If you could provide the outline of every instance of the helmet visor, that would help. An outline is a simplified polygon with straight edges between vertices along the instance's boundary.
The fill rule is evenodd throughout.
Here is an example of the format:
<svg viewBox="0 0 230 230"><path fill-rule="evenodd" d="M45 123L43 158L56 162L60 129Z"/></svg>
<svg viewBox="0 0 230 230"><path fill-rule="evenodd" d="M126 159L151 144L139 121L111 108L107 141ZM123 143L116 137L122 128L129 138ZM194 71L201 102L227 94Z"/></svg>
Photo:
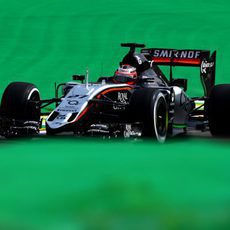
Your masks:
<svg viewBox="0 0 230 230"><path fill-rule="evenodd" d="M129 76L122 74L115 74L114 78L115 80L116 81L122 83L132 82L136 80L131 76Z"/></svg>

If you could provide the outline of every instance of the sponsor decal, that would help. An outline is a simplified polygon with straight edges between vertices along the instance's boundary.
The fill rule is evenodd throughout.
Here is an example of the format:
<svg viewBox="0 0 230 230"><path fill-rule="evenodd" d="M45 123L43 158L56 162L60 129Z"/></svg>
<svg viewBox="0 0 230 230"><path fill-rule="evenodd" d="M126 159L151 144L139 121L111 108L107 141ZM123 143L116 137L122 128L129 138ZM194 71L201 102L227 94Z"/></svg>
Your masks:
<svg viewBox="0 0 230 230"><path fill-rule="evenodd" d="M187 50L179 51L175 50L161 49L156 49L154 50L153 51L153 57L158 58L169 58L192 59L196 59L200 58L201 52L202 51L191 50Z"/></svg>
<svg viewBox="0 0 230 230"><path fill-rule="evenodd" d="M128 93L126 92L118 92L117 97L117 102L124 104L126 104L128 101ZM114 104L113 107L114 110L125 110L125 106L121 105L118 105Z"/></svg>
<svg viewBox="0 0 230 230"><path fill-rule="evenodd" d="M118 94L117 101L121 103L125 103L123 104L127 103L128 99L128 95L127 92L118 92Z"/></svg>
<svg viewBox="0 0 230 230"><path fill-rule="evenodd" d="M76 100L70 100L72 101L68 101L69 106L70 105L74 105L75 106L79 104L80 103Z"/></svg>
<svg viewBox="0 0 230 230"><path fill-rule="evenodd" d="M74 113L78 112L78 110L68 109L58 109L55 111L60 112L69 112Z"/></svg>
<svg viewBox="0 0 230 230"><path fill-rule="evenodd" d="M67 115L58 115L56 119L61 120L65 120L66 116Z"/></svg>
<svg viewBox="0 0 230 230"><path fill-rule="evenodd" d="M56 122L53 124L58 125L62 125L62 123L60 122Z"/></svg>
<svg viewBox="0 0 230 230"><path fill-rule="evenodd" d="M202 61L201 66L201 72L202 74L206 74L207 72L207 68L212 68L214 66L214 62L208 62L205 60L206 61Z"/></svg>
<svg viewBox="0 0 230 230"><path fill-rule="evenodd" d="M121 105L113 105L113 110L120 111L124 111L125 109L125 107Z"/></svg>
<svg viewBox="0 0 230 230"><path fill-rule="evenodd" d="M131 124L127 124L125 125L124 136L126 138L128 138L132 136L141 136L141 133L138 131L136 131L132 129L132 125Z"/></svg>

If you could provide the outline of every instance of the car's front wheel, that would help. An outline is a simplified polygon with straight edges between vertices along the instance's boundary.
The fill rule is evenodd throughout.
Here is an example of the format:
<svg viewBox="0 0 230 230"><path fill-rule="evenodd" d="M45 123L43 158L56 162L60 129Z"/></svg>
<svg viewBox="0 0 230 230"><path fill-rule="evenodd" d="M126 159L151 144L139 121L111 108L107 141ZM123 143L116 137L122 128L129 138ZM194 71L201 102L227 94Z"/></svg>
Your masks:
<svg viewBox="0 0 230 230"><path fill-rule="evenodd" d="M5 135L17 135L29 133L35 133L38 131L40 119L40 104L39 106L40 98L40 94L36 86L32 84L28 83L20 82L14 82L9 84L5 90L2 97L0 110L0 114L3 120L3 126Z"/></svg>

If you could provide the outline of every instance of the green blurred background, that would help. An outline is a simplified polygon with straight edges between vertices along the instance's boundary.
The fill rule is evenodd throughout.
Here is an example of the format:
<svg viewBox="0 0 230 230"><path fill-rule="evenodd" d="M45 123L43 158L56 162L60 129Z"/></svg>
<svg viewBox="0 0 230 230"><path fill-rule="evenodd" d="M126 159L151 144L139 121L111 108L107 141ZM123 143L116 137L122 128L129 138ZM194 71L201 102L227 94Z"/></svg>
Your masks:
<svg viewBox="0 0 230 230"><path fill-rule="evenodd" d="M73 230L77 229L96 230L185 229L230 229L230 169L229 140L214 140L209 137L196 135L182 138L174 138L163 145L147 140L115 140L95 138L58 137L54 139L43 136L27 140L0 140L0 229L22 229ZM89 67L91 80L95 80L99 77L113 74L126 50L118 45L122 42L137 42L144 43L149 47L155 47L217 50L217 84L230 82L229 74L230 32L230 3L226 0L193 1L169 0L159 1L147 0L143 1L99 0L67 0L63 1L45 0L36 1L22 0L0 0L0 96L10 81L25 81L35 83L40 90L43 98L51 98L54 94L54 82L63 82L71 80L71 75L84 72ZM189 94L197 96L202 94L198 69L175 69L176 76L189 78Z"/></svg>

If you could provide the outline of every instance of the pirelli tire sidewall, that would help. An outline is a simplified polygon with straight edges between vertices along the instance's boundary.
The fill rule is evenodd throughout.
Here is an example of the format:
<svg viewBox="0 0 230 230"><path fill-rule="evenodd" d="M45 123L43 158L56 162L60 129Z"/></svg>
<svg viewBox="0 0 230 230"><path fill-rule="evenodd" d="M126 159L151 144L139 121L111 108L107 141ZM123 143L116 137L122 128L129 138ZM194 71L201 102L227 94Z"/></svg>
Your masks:
<svg viewBox="0 0 230 230"><path fill-rule="evenodd" d="M40 95L39 91L35 85L29 83L21 82L13 82L8 85L3 94L1 102L0 112L2 116L12 119L21 120L35 121L39 121L40 119L40 107L39 105L35 103L31 103L31 101L40 101Z"/></svg>
<svg viewBox="0 0 230 230"><path fill-rule="evenodd" d="M223 84L219 85L216 85L212 90L210 96L208 100L207 108L208 112L208 118L210 131L213 136L225 136L229 137L230 135L230 84Z"/></svg>
<svg viewBox="0 0 230 230"><path fill-rule="evenodd" d="M131 98L130 105L130 115L137 121L143 122L142 136L149 137L155 137L159 142L163 142L166 140L168 129L168 105L166 99L164 95L160 90L151 88L143 88L134 92Z"/></svg>

